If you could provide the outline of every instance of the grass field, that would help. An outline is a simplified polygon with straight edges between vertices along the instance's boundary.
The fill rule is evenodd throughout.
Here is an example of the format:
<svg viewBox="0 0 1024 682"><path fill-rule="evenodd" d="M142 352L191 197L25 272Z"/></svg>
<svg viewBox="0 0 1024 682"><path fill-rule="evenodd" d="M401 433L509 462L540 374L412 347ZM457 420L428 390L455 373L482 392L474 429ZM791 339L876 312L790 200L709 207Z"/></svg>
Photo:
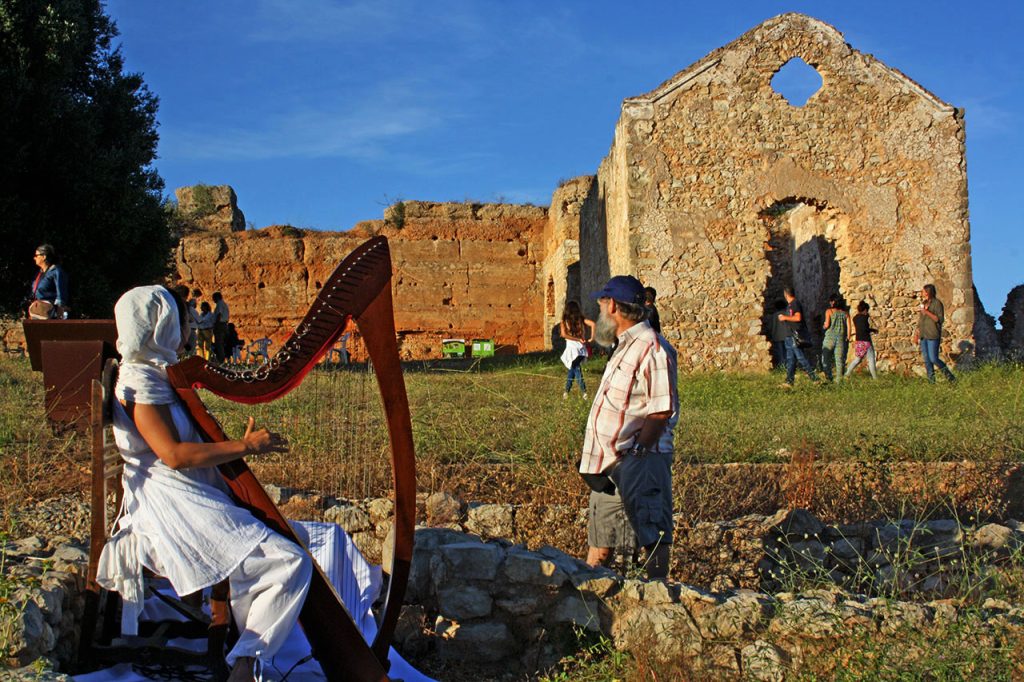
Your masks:
<svg viewBox="0 0 1024 682"><path fill-rule="evenodd" d="M961 373L958 383L931 385L921 378L884 375L876 382L861 374L841 385L815 386L799 379L794 390L783 390L778 374L695 373L680 376L681 418L676 433L677 461L690 463L747 462L789 462L793 452L813 450L818 460L871 462L965 460L1017 461L1024 457L1024 367L999 364ZM551 356L500 358L468 371L452 371L441 363L409 365L405 375L411 406L421 488L494 496L510 485L531 489L530 498L560 499L578 496L578 483L571 477L590 404L574 389L567 400L562 399L564 368ZM355 496L380 494L388 489L382 422L374 384L363 369L314 372L286 399L259 406L246 406L207 396L207 402L230 434L240 435L245 416L253 413L259 423L284 433L291 439L293 454L254 461L272 481L300 487L323 484ZM0 359L0 496L5 506L83 484L85 440L74 435L54 436L44 422L41 375L31 372L25 359ZM596 358L583 366L590 394L597 389L604 361Z"/></svg>

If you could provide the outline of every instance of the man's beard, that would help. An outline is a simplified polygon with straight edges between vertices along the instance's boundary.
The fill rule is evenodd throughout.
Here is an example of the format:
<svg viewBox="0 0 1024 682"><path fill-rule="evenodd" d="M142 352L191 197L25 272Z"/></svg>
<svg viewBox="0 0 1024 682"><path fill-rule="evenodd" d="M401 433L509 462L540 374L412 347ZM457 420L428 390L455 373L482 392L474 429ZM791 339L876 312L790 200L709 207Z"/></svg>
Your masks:
<svg viewBox="0 0 1024 682"><path fill-rule="evenodd" d="M595 339L598 344L605 347L613 346L617 338L617 325L614 319L610 317L606 311L601 310L595 326Z"/></svg>

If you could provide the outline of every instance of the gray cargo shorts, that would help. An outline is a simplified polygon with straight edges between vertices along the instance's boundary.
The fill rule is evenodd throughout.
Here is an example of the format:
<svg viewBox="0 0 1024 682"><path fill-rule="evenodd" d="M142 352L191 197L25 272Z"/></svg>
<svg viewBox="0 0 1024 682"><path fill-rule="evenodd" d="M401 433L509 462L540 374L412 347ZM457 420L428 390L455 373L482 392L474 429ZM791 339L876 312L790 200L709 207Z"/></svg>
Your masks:
<svg viewBox="0 0 1024 682"><path fill-rule="evenodd" d="M589 547L610 548L629 553L637 549L636 538L626 514L622 500L618 493L608 494L591 491L588 508L588 526L587 533Z"/></svg>
<svg viewBox="0 0 1024 682"><path fill-rule="evenodd" d="M639 546L648 548L654 545L671 544L673 536L672 453L651 453L640 457L626 455L620 458L616 467L609 474L615 484L626 514L635 533Z"/></svg>

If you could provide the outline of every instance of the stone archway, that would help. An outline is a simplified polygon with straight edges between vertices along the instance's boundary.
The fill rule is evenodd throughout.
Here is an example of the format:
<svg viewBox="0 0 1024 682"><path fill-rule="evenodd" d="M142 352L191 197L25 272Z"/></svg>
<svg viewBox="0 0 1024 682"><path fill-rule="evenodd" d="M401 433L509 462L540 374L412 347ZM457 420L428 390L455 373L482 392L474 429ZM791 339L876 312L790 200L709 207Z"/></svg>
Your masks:
<svg viewBox="0 0 1024 682"><path fill-rule="evenodd" d="M844 280L848 279L841 266L847 249L846 236L849 220L845 213L813 198L790 197L774 203L760 212L759 216L766 228L765 256L769 264L769 273L764 292L764 322L763 333L767 336L770 332L769 322L783 296L783 288L791 284L804 309L804 316L813 340L820 345L822 334L821 328L830 295L843 292Z"/></svg>

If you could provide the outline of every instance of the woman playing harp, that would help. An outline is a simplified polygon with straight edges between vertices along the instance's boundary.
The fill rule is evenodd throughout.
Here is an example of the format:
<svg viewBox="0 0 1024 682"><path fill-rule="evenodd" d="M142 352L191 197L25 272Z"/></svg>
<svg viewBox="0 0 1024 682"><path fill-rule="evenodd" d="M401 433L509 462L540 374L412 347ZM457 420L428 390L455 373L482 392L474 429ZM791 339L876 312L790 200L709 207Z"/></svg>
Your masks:
<svg viewBox="0 0 1024 682"><path fill-rule="evenodd" d="M174 365L188 335L188 316L184 300L160 285L131 289L116 303L117 349L123 358L113 400L113 424L116 443L124 460L124 501L117 534L104 547L98 579L102 586L122 592L128 614L137 613L141 599L141 565L168 578L178 595L190 594L229 578L231 586L231 610L241 636L227 656L231 682L252 680L255 660L272 658L293 628L306 596L312 571L309 556L235 503L215 466L250 455L283 451L286 444L280 436L255 427L251 417L243 439L204 443L167 378L167 367Z"/></svg>

